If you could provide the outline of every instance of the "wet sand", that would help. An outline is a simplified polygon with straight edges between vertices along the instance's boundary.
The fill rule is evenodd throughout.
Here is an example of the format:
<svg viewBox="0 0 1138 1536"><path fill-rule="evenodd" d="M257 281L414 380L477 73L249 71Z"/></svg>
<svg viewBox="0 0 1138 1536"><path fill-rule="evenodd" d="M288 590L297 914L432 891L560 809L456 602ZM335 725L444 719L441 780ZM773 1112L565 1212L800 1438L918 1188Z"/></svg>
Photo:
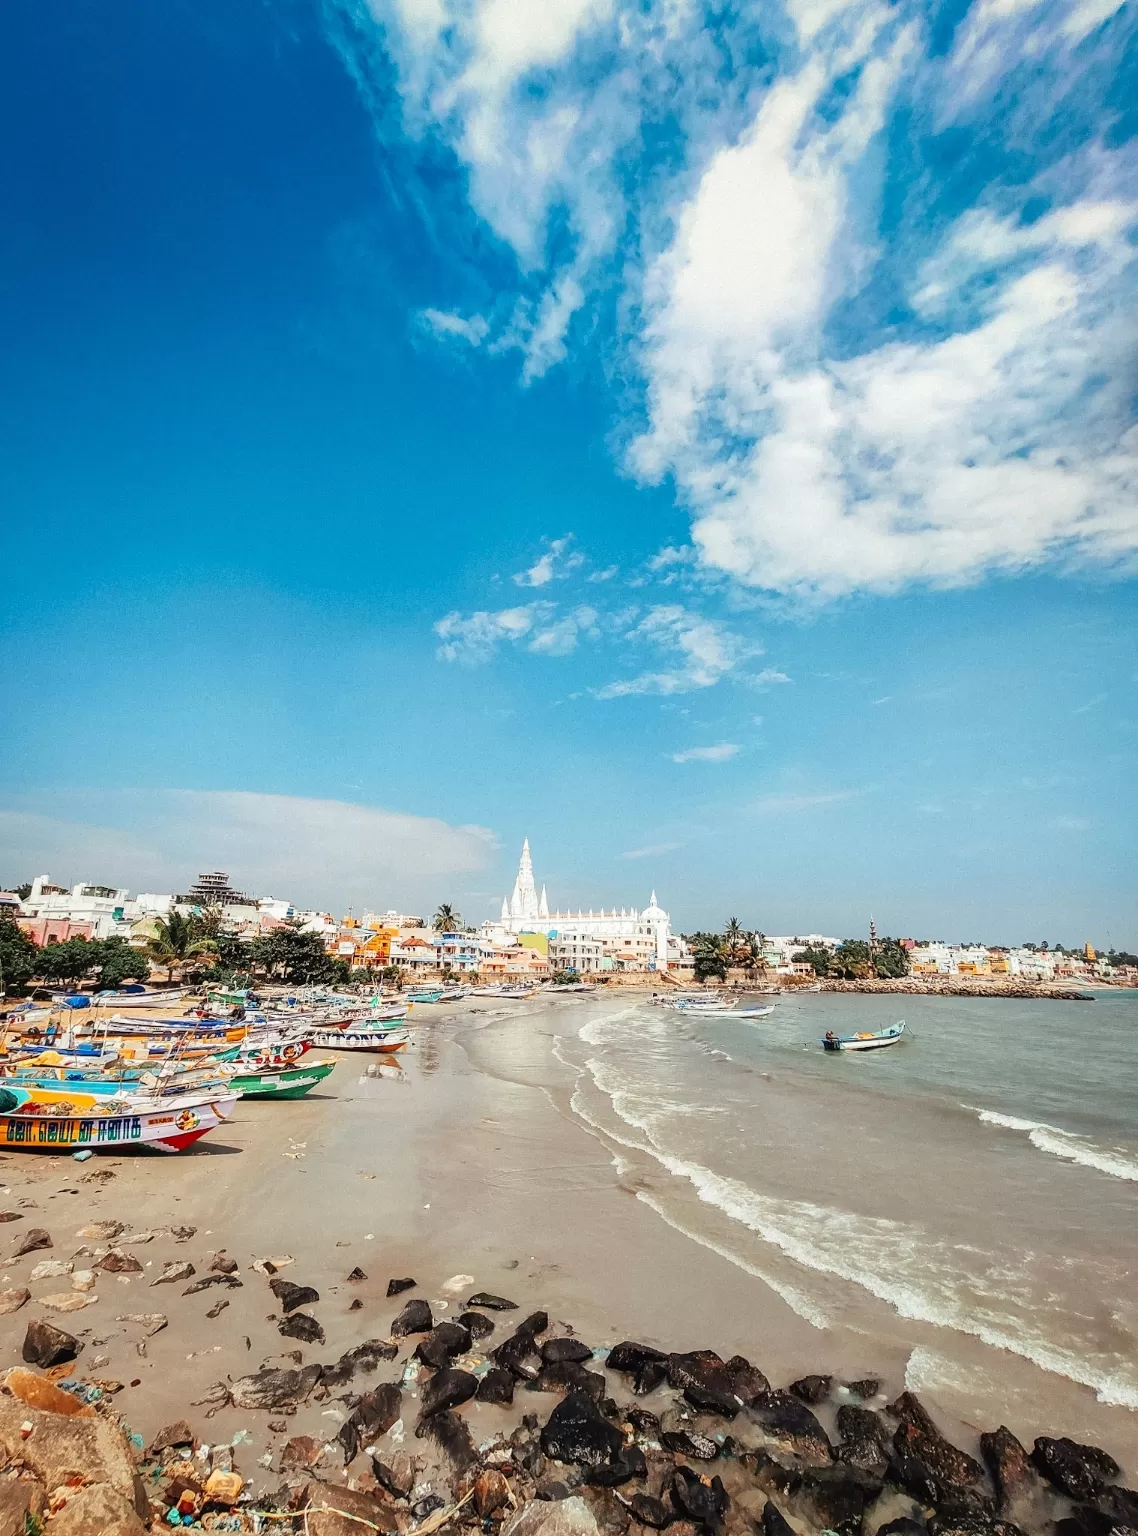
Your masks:
<svg viewBox="0 0 1138 1536"><path fill-rule="evenodd" d="M324 1088L295 1103L242 1102L230 1122L185 1156L102 1154L80 1165L67 1157L7 1153L0 1162L1 1207L23 1218L0 1228L0 1250L10 1255L28 1226L45 1226L55 1246L2 1264L3 1287L23 1285L38 1260L69 1259L83 1243L76 1230L103 1218L124 1221L134 1231L185 1224L198 1228L187 1242L166 1235L130 1248L147 1268L143 1277L100 1275L94 1305L62 1316L37 1308L37 1298L68 1289L66 1278L34 1283L32 1302L0 1320L3 1360L16 1364L28 1320L42 1316L85 1340L77 1374L123 1381L115 1406L144 1438L180 1416L214 1442L248 1431L243 1466L300 1431L332 1439L346 1411L336 1400L303 1405L294 1416L223 1409L204 1422L209 1385L271 1365L293 1364L292 1351L326 1363L367 1338L384 1338L404 1298L386 1299L388 1278L412 1275L440 1318L455 1315L475 1288L505 1294L525 1309L541 1306L596 1347L630 1337L674 1349L705 1347L747 1354L779 1385L813 1370L848 1379L879 1375L889 1397L905 1386L912 1343L811 1325L758 1278L668 1225L640 1198L650 1174L617 1173L611 1150L567 1108L573 1077L552 1052L556 1035L575 1029L596 1003L535 1000L504 1011L473 998L462 1006L419 1012L416 1040L398 1076L365 1077L374 1056L343 1052ZM1046 1432L1093 1440L1115 1454L1132 1480L1138 1471L1138 1422L1134 1413L1097 1404L1091 1392L1032 1373L1042 1384L1031 1398L1018 1386L1007 1402L986 1401L968 1386L923 1385L923 1397L964 1439L1003 1420L1024 1440ZM327 1333L325 1346L302 1346L276 1333L277 1305L266 1278L248 1268L256 1257L291 1255L283 1277L318 1289L322 1299L310 1308ZM151 1285L166 1260L190 1260L202 1275L215 1249L238 1261L243 1286L182 1296L187 1283ZM474 1435L503 1428L503 1409L470 1405ZM137 1348L145 1330L120 1316L164 1312L170 1325ZM546 1413L553 1401L519 1394L518 1407ZM517 1314L504 1314L489 1345L504 1337ZM349 1285L345 1276L358 1264L368 1279ZM205 1316L220 1298L230 1303L215 1320ZM446 1282L464 1274L472 1280L451 1293ZM1023 1377L1024 1362L1009 1360L1009 1373Z"/></svg>

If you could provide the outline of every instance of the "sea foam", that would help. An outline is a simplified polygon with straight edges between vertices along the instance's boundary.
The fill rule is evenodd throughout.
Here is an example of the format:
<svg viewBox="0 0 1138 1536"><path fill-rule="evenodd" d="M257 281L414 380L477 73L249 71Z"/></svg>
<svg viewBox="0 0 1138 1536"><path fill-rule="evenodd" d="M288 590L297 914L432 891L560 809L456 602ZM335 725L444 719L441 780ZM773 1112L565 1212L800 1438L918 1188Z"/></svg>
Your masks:
<svg viewBox="0 0 1138 1536"><path fill-rule="evenodd" d="M1088 1139L1044 1122L1037 1122L978 1108L976 1112L981 1122L1027 1134L1030 1143L1041 1151L1084 1167L1091 1168L1116 1178L1138 1182L1138 1158L1120 1149L1103 1148Z"/></svg>

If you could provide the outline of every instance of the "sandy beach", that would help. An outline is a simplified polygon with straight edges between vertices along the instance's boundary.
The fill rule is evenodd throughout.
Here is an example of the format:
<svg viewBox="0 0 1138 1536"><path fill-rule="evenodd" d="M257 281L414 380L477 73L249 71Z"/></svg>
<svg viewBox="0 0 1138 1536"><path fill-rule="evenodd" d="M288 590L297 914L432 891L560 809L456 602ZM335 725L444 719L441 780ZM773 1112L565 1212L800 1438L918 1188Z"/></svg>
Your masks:
<svg viewBox="0 0 1138 1536"><path fill-rule="evenodd" d="M57 1258L85 1268L98 1244L76 1234L96 1221L124 1221L142 1275L99 1273L93 1305L57 1317L36 1302L69 1286L60 1277L31 1283L32 1301L0 1320L5 1361L15 1364L28 1321L42 1315L82 1338L81 1374L125 1383L114 1405L146 1440L169 1420L186 1416L203 1438L219 1441L247 1431L244 1466L301 1432L332 1439L347 1411L334 1399L311 1401L289 1415L211 1408L210 1385L271 1365L333 1359L366 1339L385 1338L404 1298L386 1298L389 1278L411 1276L439 1319L455 1315L476 1288L504 1295L526 1309L540 1306L597 1348L629 1337L668 1349L706 1348L748 1355L778 1385L815 1371L843 1380L879 1376L885 1401L908 1384L971 1449L978 1432L1004 1421L1028 1445L1037 1434L1068 1435L1109 1449L1131 1481L1138 1472L1138 1422L1132 1410L1100 1401L1089 1388L977 1343L973 1372L956 1339L955 1372L935 1367L946 1355L936 1327L884 1316L879 1326L861 1316L819 1327L737 1260L685 1235L650 1203L666 1172L635 1156L614 1162L612 1143L570 1106L577 1076L562 1047L605 1006L594 999L533 1000L504 1010L469 1001L419 1014L416 1041L396 1073L366 1076L372 1056L343 1054L324 1088L293 1104L243 1101L231 1121L185 1156L100 1155L82 1164L65 1157L6 1154L0 1208L20 1216L1 1230L8 1256L31 1225L48 1230L53 1247L3 1261L3 1287L26 1286L36 1262ZM278 1303L253 1261L273 1257L287 1279L317 1288L325 1345L302 1346L277 1334ZM191 1261L199 1278L222 1248L237 1262L241 1285L182 1295L189 1282L153 1284L167 1261ZM503 1409L473 1403L467 1411L475 1434L503 1428ZM125 1319L153 1313L169 1318L159 1332ZM810 1127L802 1126L802 1155L809 1153ZM171 1228L196 1229L179 1241ZM132 1244L130 1233L158 1232ZM993 1353L1007 1368L994 1375ZM367 1278L348 1282L357 1265Z"/></svg>

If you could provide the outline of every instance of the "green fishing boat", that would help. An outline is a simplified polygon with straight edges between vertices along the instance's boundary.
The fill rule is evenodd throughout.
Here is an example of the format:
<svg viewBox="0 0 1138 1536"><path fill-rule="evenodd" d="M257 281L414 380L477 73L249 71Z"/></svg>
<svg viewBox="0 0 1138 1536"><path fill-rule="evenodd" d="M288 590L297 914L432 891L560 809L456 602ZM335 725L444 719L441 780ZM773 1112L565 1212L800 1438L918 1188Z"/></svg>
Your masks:
<svg viewBox="0 0 1138 1536"><path fill-rule="evenodd" d="M300 1065L280 1070L268 1070L235 1075L229 1079L229 1085L246 1098L273 1098L296 1099L303 1096L329 1076L336 1063L331 1061L321 1061L306 1065Z"/></svg>

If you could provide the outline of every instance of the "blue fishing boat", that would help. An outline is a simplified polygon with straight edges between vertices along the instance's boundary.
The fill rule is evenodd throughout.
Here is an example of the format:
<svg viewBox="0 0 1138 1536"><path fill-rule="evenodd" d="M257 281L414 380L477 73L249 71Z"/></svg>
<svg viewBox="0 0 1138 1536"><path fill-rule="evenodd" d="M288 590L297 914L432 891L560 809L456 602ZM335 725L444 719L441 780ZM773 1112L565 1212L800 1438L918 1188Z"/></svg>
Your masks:
<svg viewBox="0 0 1138 1536"><path fill-rule="evenodd" d="M832 1031L827 1033L822 1042L823 1048L828 1051L867 1051L892 1046L900 1042L906 1031L905 1021L901 1021L894 1025L877 1032L864 1032L848 1036L837 1036Z"/></svg>

